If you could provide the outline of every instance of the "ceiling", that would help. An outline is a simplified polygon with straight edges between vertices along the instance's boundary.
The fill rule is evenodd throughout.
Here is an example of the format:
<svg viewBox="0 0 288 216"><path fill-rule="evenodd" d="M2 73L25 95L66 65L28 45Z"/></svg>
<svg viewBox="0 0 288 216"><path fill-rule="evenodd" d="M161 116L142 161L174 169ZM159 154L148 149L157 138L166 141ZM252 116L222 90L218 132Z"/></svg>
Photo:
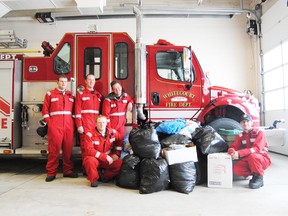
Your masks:
<svg viewBox="0 0 288 216"><path fill-rule="evenodd" d="M0 21L7 20L35 19L35 14L38 12L51 12L52 16L55 20L76 19L86 19L92 16L96 16L99 18L112 18L133 16L133 7L138 5L144 15L153 15L155 16L160 15L199 14L220 14L227 11L230 12L236 12L243 9L248 9L252 7L253 2L258 2L254 0L175 0L0 0Z"/></svg>

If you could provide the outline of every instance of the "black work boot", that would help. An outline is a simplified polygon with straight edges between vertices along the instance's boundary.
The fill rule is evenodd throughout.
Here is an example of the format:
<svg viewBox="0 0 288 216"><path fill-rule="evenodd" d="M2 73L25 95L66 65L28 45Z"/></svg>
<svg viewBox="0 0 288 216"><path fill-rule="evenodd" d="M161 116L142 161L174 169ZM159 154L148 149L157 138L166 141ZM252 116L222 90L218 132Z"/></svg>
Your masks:
<svg viewBox="0 0 288 216"><path fill-rule="evenodd" d="M91 183L91 187L98 187L98 181L96 179L95 181Z"/></svg>
<svg viewBox="0 0 288 216"><path fill-rule="evenodd" d="M249 181L249 188L253 189L257 189L263 186L264 186L263 178L264 177L258 174L253 174L253 178Z"/></svg>
<svg viewBox="0 0 288 216"><path fill-rule="evenodd" d="M63 174L63 177L74 178L78 178L78 173L73 172L68 174Z"/></svg>
<svg viewBox="0 0 288 216"><path fill-rule="evenodd" d="M98 169L99 178L98 181L105 183L109 182L110 181L106 179L104 175L104 170L100 168L101 169Z"/></svg>
<svg viewBox="0 0 288 216"><path fill-rule="evenodd" d="M45 180L47 182L51 182L57 177L53 176L47 176Z"/></svg>

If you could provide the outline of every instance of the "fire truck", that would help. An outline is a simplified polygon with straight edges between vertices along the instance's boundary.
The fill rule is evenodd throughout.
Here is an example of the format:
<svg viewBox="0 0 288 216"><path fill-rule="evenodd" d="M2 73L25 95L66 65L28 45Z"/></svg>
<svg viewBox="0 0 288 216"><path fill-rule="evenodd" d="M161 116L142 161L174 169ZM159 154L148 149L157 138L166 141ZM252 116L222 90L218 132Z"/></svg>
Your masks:
<svg viewBox="0 0 288 216"><path fill-rule="evenodd" d="M0 155L41 156L47 156L47 139L39 136L35 131L39 126L39 121L42 117L43 100L46 92L56 87L56 81L59 75L65 74L69 80L69 89L76 94L77 88L84 85L85 75L94 74L96 78L95 89L105 96L111 91L109 82L116 80L121 83L125 91L134 98L135 103L131 118L127 118L127 128L142 122L170 120L182 118L200 121L202 125L212 125L216 128L234 129L240 127L239 122L242 114L247 113L252 116L254 126L259 126L259 105L257 99L248 92L242 92L217 86L211 86L208 78L202 70L195 53L189 46L175 45L165 40L161 39L152 45L143 45L141 35L137 33L135 42L126 32L75 32L65 34L55 48L47 42L42 43L44 56L35 57L10 54L0 54ZM79 145L76 134L73 153L80 155Z"/></svg>

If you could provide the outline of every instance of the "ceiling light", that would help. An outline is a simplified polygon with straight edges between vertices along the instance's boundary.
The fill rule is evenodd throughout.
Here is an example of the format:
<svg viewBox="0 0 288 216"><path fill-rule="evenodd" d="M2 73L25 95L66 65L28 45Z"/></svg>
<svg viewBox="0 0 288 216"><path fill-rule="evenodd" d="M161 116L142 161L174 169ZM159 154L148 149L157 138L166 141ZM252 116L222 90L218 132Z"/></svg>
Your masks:
<svg viewBox="0 0 288 216"><path fill-rule="evenodd" d="M41 23L52 23L54 22L54 18L51 16L51 12L45 12L41 13L37 13L35 14L35 18Z"/></svg>
<svg viewBox="0 0 288 216"><path fill-rule="evenodd" d="M106 6L106 0L75 0L77 7L81 14L96 14L103 13L103 7Z"/></svg>

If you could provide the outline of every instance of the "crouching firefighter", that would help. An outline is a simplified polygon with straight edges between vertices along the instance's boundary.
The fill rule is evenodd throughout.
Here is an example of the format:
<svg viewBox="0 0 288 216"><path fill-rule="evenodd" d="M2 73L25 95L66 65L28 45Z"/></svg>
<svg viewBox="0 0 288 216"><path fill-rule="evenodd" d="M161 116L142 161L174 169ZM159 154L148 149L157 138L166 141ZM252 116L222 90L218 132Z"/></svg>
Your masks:
<svg viewBox="0 0 288 216"><path fill-rule="evenodd" d="M253 189L257 189L264 186L263 176L266 169L270 166L271 162L270 158L268 154L268 148L266 138L264 133L260 130L252 127L252 119L250 115L244 114L241 118L240 123L244 131L237 136L235 140L230 146L228 150L228 155L229 153L234 161L233 168L233 174L240 176L247 177L252 175L252 178L249 182L249 188Z"/></svg>
<svg viewBox="0 0 288 216"><path fill-rule="evenodd" d="M81 143L81 147L83 162L83 167L87 175L87 179L91 182L91 187L98 187L98 180L103 182L107 182L111 180L119 174L122 163L120 157L123 145L123 141L120 137L120 134L115 130L107 127L107 119L104 115L100 115L96 117L96 128L91 131L86 133Z"/></svg>

